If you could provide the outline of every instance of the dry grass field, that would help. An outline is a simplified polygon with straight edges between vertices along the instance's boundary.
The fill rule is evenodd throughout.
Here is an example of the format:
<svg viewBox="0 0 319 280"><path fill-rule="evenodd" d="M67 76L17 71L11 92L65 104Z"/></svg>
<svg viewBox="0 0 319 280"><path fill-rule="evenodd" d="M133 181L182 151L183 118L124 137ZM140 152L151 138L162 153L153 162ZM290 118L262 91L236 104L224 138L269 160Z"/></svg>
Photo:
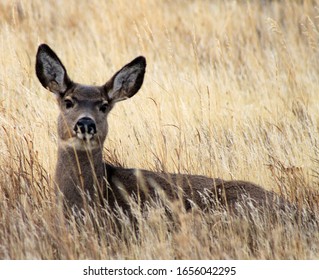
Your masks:
<svg viewBox="0 0 319 280"><path fill-rule="evenodd" d="M201 0L195 1L144 0L92 1L16 1L4 0L0 5L0 259L319 259L319 6L319 2L310 0L288 1ZM94 213L77 227L75 220L65 221L60 204L56 202L53 176L55 167L57 147L56 123L58 111L54 95L42 87L36 77L34 67L37 48L40 43L48 43L61 58L73 80L84 84L103 84L118 69L139 55L145 56L148 64L143 87L136 96L115 106L109 118L109 132L104 149L105 160L120 165L159 171L197 174L228 179L241 179L254 182L283 196L303 209L296 220L288 212L278 218L265 214L230 216L224 212L203 212L195 210L187 214L178 204L172 206L173 214L179 226L171 230L162 206L153 207L144 215L137 212L140 228L138 237L123 216L123 232L117 235L111 227L112 219L105 213Z"/></svg>

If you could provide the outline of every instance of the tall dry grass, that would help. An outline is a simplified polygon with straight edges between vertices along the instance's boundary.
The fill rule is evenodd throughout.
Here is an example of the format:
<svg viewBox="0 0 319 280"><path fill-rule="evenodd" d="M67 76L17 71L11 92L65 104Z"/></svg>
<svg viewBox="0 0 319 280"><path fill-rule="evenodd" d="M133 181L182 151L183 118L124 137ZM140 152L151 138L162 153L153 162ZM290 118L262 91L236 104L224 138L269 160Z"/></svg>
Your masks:
<svg viewBox="0 0 319 280"><path fill-rule="evenodd" d="M319 3L315 1L154 1L42 1L1 1L0 9L0 259L293 259L319 259L318 195L319 137L318 131L319 53ZM123 232L114 234L112 220L106 211L95 211L77 227L75 221L65 221L61 205L55 200L55 187L52 177L55 165L57 148L56 121L58 111L53 95L42 88L35 76L34 66L37 47L42 42L49 44L63 60L72 79L87 84L102 84L117 70L140 53L147 58L148 63L145 81L141 90L134 98L117 105L109 117L109 133L105 147L105 159L126 166L157 170L198 174L216 177L249 180L275 191L307 210L301 213L296 221L287 213L277 219L266 215L230 217L224 212L204 213L196 210L191 213L184 213L178 204L173 212L178 222L178 229L172 230L161 206L151 208L146 216L137 215L140 225L138 238L123 215Z"/></svg>

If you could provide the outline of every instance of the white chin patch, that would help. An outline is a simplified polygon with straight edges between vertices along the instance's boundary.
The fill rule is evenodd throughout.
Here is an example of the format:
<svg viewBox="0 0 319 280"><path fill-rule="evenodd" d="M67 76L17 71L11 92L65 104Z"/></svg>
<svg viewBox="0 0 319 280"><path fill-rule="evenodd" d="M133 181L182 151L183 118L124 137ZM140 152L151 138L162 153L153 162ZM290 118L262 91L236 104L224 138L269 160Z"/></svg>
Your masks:
<svg viewBox="0 0 319 280"><path fill-rule="evenodd" d="M98 141L95 138L94 139L92 134L87 133L81 134L83 133L77 133L76 136L60 142L60 145L65 145L66 147L70 147L76 150L91 150L95 149L99 147Z"/></svg>

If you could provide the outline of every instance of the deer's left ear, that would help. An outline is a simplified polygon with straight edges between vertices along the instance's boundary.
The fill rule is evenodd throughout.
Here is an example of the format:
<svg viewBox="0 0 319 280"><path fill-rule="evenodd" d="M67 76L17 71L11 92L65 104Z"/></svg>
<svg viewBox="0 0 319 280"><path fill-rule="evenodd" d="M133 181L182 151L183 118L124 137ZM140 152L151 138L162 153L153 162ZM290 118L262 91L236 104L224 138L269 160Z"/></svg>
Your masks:
<svg viewBox="0 0 319 280"><path fill-rule="evenodd" d="M142 85L143 83L146 65L146 59L141 56L136 58L128 64L126 65L113 76L104 86L106 95L108 100L113 103L129 98L136 94Z"/></svg>
<svg viewBox="0 0 319 280"><path fill-rule="evenodd" d="M59 97L62 97L68 88L72 87L72 82L68 76L66 70L64 66L58 57L52 49L46 44L43 44L39 46L36 57L36 73L39 80L43 86L49 90L54 93Z"/></svg>

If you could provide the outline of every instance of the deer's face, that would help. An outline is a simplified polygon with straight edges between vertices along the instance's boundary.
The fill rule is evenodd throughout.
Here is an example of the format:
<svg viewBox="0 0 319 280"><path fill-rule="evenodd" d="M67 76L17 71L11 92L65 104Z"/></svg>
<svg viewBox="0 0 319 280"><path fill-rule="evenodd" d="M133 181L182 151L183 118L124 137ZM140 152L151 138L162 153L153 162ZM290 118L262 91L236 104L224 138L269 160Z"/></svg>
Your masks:
<svg viewBox="0 0 319 280"><path fill-rule="evenodd" d="M108 132L107 116L114 104L108 100L103 87L98 87L78 85L74 85L71 89L69 89L63 97L58 99L60 114L58 118L58 133L60 144L71 146L77 149L88 149L101 148Z"/></svg>
<svg viewBox="0 0 319 280"><path fill-rule="evenodd" d="M56 95L60 110L60 114L58 118L58 133L60 144L65 146L72 147L77 150L101 148L108 132L107 117L108 114L116 102L132 97L139 89L143 82L146 64L144 57L138 57L118 71L107 83L100 87L94 86L86 86L72 82L68 76L65 68L55 53L46 45L40 45L37 55L36 68L37 75L42 85Z"/></svg>

